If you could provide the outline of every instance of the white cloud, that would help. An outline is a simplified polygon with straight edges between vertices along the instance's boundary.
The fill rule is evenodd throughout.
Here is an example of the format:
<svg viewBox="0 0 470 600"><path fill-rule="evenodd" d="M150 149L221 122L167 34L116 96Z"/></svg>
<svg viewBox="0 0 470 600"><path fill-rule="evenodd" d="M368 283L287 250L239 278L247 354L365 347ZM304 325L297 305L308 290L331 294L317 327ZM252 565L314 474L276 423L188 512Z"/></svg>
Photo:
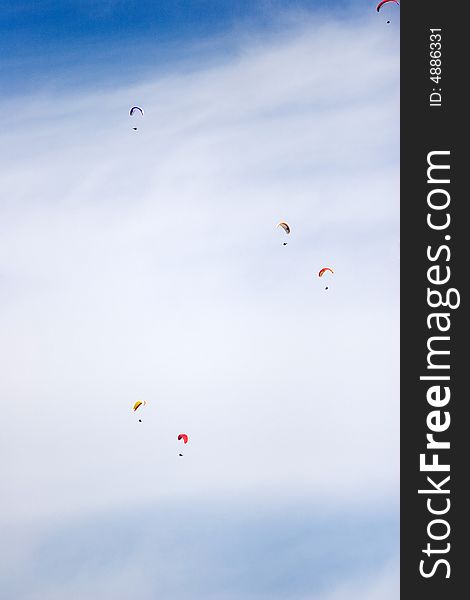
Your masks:
<svg viewBox="0 0 470 600"><path fill-rule="evenodd" d="M47 596L49 600L62 600L65 592L70 599L82 599L84 592L89 600L98 600L105 596L112 596L116 600L128 600L137 596L143 600L150 600L155 597L153 591L148 589L142 581L142 576L135 562L111 577L106 573L101 574L99 581L95 581L93 586L82 580L75 582L75 587L64 586L56 583L47 589ZM285 596L286 599L313 600L396 600L399 596L399 581L398 570L395 566L387 567L376 574L360 578L352 578L343 582L327 592L311 595L301 598L296 595ZM272 594L256 593L232 593L221 590L216 593L202 596L194 596L190 590L182 587L171 595L176 600L188 600L193 597L224 600L272 600ZM30 591L20 600L43 600L44 589L38 591Z"/></svg>
<svg viewBox="0 0 470 600"><path fill-rule="evenodd" d="M238 56L217 66L169 75L133 88L17 99L2 110L3 152L0 169L3 195L0 219L0 309L3 416L1 427L4 493L10 519L95 509L181 495L248 494L311 495L329 502L377 503L398 495L398 67L396 41L375 24L311 22L279 39L245 42ZM143 104L147 115L136 134L126 113L133 103ZM137 423L129 408L138 397L150 400L144 423ZM293 231L285 248L275 225L281 218L290 221ZM177 456L176 434L186 430L192 437L182 459ZM315 273L325 265L335 268L327 292Z"/></svg>
<svg viewBox="0 0 470 600"><path fill-rule="evenodd" d="M304 600L395 600L400 597L399 582L399 576L397 564L391 563L383 568L373 575L369 575L359 578L354 578L339 585L333 590L324 594L309 596Z"/></svg>

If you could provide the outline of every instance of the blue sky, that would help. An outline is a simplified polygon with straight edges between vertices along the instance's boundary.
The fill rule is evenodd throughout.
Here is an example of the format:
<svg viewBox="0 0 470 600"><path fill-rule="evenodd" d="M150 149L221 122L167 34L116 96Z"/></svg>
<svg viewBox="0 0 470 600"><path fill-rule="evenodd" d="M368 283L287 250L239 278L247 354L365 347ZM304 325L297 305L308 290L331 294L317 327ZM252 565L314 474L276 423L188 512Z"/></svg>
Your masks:
<svg viewBox="0 0 470 600"><path fill-rule="evenodd" d="M279 0L248 1L202 0L193 1L109 0L94 1L90 0L47 0L35 2L9 0L4 3L0 17L0 49L2 56L0 71L3 89L13 93L52 84L61 89L70 85L115 84L118 77L120 81L135 81L149 72L170 70L175 61L186 64L196 53L203 54L206 60L216 61L226 55L240 50L227 35L240 30L250 31L254 36L266 36L276 30L285 30L288 24L282 17L286 12L310 15L318 12L335 15L337 19L360 17L367 11L373 12L373 2L366 0L355 2L348 0L299 0L287 3ZM227 36L217 46L215 42L221 36ZM211 48L206 47L210 38Z"/></svg>
<svg viewBox="0 0 470 600"><path fill-rule="evenodd" d="M147 599L170 596L176 600L396 600L398 580L398 532L399 24L367 3L65 2L9 3L0 15L2 95L0 99L0 328L1 396L0 457L3 482L0 517L2 582L10 600ZM135 133L128 109L137 103L146 109ZM148 399L142 424L130 410L136 399ZM188 431L191 441L180 458L176 434ZM284 232L275 226L282 219L293 227L286 247ZM318 270L331 265L335 275L319 281Z"/></svg>
<svg viewBox="0 0 470 600"><path fill-rule="evenodd" d="M14 555L1 562L5 575L2 590L10 599L26 594L32 579L42 591L43 597L54 599L59 596L97 598L104 572L106 578L119 580L123 586L122 573L134 571L123 590L114 592L119 597L158 598L176 594L178 598L201 600L208 598L304 598L311 594L323 594L340 580L355 577L361 585L366 598L371 572L389 571L396 576L397 536L397 516L372 513L325 512L321 508L300 503L294 508L273 501L267 506L249 506L230 502L216 505L195 503L190 498L168 505L142 506L132 512L99 514L92 519L77 518L61 525L52 523L31 549L28 562L18 564ZM390 598L397 594L396 579L390 589Z"/></svg>
<svg viewBox="0 0 470 600"><path fill-rule="evenodd" d="M339 12L353 7L357 10L375 6L366 0L352 3L348 0L297 0L288 3L277 0L260 1L236 0L232 2L225 0L162 0L156 3L149 0L105 0L96 2L92 0L46 0L39 2L6 0L1 19L2 33L9 32L16 42L13 46L18 47L26 39L32 39L45 47L55 44L64 45L71 41L75 46L88 39L98 39L104 42L145 38L155 41L157 36L166 35L185 37L190 33L201 35L226 30L241 21L253 21L258 24L269 23L276 14L287 9L311 11L320 9Z"/></svg>

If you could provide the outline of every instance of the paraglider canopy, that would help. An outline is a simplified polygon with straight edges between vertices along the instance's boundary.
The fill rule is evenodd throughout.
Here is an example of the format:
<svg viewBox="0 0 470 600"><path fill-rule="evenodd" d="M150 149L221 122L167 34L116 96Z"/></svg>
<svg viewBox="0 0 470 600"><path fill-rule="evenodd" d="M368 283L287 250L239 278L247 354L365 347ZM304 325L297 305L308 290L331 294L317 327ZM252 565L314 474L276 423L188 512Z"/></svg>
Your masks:
<svg viewBox="0 0 470 600"><path fill-rule="evenodd" d="M134 106L129 110L129 115L135 120L137 115L138 120L142 119L144 115L144 112L142 108L138 106ZM135 126L131 128L135 131L137 131L137 127Z"/></svg>
<svg viewBox="0 0 470 600"><path fill-rule="evenodd" d="M286 233L286 234L290 234L291 230L291 229L288 223L284 221L282 221L278 223L277 227L281 227Z"/></svg>
<svg viewBox="0 0 470 600"><path fill-rule="evenodd" d="M379 2L376 8L377 12L379 12L382 6L385 4L392 2L398 5L399 5L399 2L396 0L381 0L383 1Z"/></svg>
<svg viewBox="0 0 470 600"><path fill-rule="evenodd" d="M140 112L143 117L144 113L144 112L142 108L138 106L133 106L130 110L129 114L131 115L129 116L133 116L133 115L136 111L140 111Z"/></svg>
<svg viewBox="0 0 470 600"><path fill-rule="evenodd" d="M180 433L178 436L178 441L180 441L182 440L185 444L188 443L188 439L189 439L188 435L184 433Z"/></svg>
<svg viewBox="0 0 470 600"><path fill-rule="evenodd" d="M146 405L146 401L144 401L138 400L138 402L137 400L133 406L133 410L134 412L137 411L138 408L143 405L144 406Z"/></svg>
<svg viewBox="0 0 470 600"><path fill-rule="evenodd" d="M319 271L318 276L321 277L326 273L324 272L330 271L328 272L334 273L334 272L331 268L327 267L326 267L324 268L323 268Z"/></svg>

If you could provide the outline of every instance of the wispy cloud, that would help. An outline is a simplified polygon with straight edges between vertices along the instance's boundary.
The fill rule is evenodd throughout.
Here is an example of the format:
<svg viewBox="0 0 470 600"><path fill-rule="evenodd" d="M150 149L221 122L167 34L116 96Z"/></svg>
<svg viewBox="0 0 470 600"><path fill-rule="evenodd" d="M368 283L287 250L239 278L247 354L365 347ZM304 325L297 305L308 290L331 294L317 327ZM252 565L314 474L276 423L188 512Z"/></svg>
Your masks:
<svg viewBox="0 0 470 600"><path fill-rule="evenodd" d="M383 514L368 515L352 512L335 512L304 504L280 504L274 500L268 505L249 506L245 503L207 501L202 505L188 497L166 505L159 504L118 513L106 513L70 520L65 523L49 522L36 532L31 542L16 536L24 546L22 560L18 563L17 556L6 553L2 558L5 575L3 589L11 600L36 598L85 597L91 600L100 596L123 598L137 597L141 599L172 596L178 599L222 598L227 600L252 599L338 600L346 597L387 600L397 585L388 585L396 576L397 528L397 519Z"/></svg>
<svg viewBox="0 0 470 600"><path fill-rule="evenodd" d="M1 237L3 396L13 400L6 405L3 440L16 459L5 464L12 504L21 512L95 502L96 494L107 503L115 498L179 493L183 484L202 494L212 487L230 490L261 485L304 486L326 496L351 490L354 497L397 489L397 298L398 264L397 65L392 46L372 29L322 24L299 30L297 37L278 44L244 49L242 57L224 66L171 77L133 89L68 97L26 99L1 118L8 153L2 157L3 191ZM174 466L174 434L190 429L193 443L185 465ZM134 424L128 408L140 396L151 401L145 425ZM133 133L126 111L135 101L147 110L141 130ZM294 230L286 248L274 226L282 218L288 219ZM315 274L325 264L336 268L328 293Z"/></svg>
<svg viewBox="0 0 470 600"><path fill-rule="evenodd" d="M314 499L317 505L364 507L395 511L398 483L398 66L394 36L372 23L327 22L324 18L307 22L271 39L244 36L234 56L151 79L137 86L26 96L2 105L0 305L3 417L1 426L4 517L12 524L26 518L33 524L54 515L65 522L73 515L120 510L148 501L240 497L257 501ZM132 561L114 578L113 599L136 597L128 591L141 575ZM133 132L127 109L138 102L147 112L138 133ZM150 401L143 423L138 423L129 409L139 397ZM388 600L376 580L360 598ZM276 224L281 218L293 225L287 247ZM176 434L190 432L191 442L179 458ZM312 599L343 600L340 588L313 595ZM335 274L326 284L316 276L320 267L333 266ZM59 583L46 597L72 598ZM187 597L175 587L173 598Z"/></svg>

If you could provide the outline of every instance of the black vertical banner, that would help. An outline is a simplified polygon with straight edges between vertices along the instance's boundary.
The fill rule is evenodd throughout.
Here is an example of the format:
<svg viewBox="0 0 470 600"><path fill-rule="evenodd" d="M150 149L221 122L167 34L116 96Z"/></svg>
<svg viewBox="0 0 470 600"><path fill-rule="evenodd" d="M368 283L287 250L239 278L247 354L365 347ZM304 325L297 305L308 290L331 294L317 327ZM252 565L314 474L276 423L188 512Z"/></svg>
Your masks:
<svg viewBox="0 0 470 600"><path fill-rule="evenodd" d="M469 38L463 4L444 0L404 1L400 5L401 21L401 599L452 600L467 597L470 569L467 533L470 495L466 490L470 456L470 421L467 408L470 401L465 379L470 372L470 354L466 343L468 334L467 293L470 259L470 239L466 219L470 198L462 183L470 170L466 166L467 154L462 140L469 127L463 105L468 69L464 69L464 50Z"/></svg>

